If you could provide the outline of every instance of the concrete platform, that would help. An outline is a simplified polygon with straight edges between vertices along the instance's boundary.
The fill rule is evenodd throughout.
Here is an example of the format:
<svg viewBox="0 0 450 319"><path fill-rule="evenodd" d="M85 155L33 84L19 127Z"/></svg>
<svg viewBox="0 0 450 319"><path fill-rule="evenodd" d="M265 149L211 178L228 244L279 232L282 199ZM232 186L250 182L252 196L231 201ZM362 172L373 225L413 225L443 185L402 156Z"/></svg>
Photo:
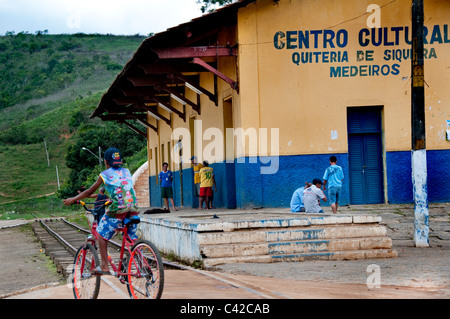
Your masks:
<svg viewBox="0 0 450 319"><path fill-rule="evenodd" d="M373 214L318 214L292 213L287 209L235 210L199 210L182 208L165 214L142 214L139 226L140 236L153 242L162 253L174 256L189 263L200 262L207 268L225 263L248 262L263 262L319 260L347 260L397 257L397 252L392 249L392 241L386 234L386 226L380 225L381 217Z"/></svg>

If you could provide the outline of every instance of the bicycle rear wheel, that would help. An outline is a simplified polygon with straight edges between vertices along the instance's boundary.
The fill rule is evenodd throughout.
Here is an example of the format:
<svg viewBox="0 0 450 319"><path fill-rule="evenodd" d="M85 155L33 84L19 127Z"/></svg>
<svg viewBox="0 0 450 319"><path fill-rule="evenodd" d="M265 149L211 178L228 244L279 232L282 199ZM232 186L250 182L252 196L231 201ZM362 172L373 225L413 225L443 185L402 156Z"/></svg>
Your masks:
<svg viewBox="0 0 450 319"><path fill-rule="evenodd" d="M127 280L128 284L127 286L130 297L134 299L148 298L149 299L160 299L162 294L164 285L164 270L162 260L159 252L153 244L146 240L140 240L132 248L127 267Z"/></svg>
<svg viewBox="0 0 450 319"><path fill-rule="evenodd" d="M100 276L93 274L93 270L100 265L99 257L95 249L90 243L85 246L80 247L75 256L73 268L73 278L72 280L74 297L77 299L96 299L98 296L100 288Z"/></svg>

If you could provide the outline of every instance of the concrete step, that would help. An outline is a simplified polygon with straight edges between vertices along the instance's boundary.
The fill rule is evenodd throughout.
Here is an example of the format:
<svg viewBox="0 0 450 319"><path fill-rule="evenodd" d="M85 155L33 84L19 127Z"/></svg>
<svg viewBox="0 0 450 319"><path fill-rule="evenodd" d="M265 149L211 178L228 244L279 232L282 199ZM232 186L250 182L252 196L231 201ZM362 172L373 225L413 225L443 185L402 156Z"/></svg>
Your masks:
<svg viewBox="0 0 450 319"><path fill-rule="evenodd" d="M339 251L329 252L327 251L323 252L289 254L264 255L252 256L229 257L217 258L204 258L203 263L206 268L214 267L220 264L237 263L268 263L286 261L299 262L315 260L325 260L329 261L334 260L356 260L363 259L386 258L396 258L398 255L396 251L392 249L372 249L368 250Z"/></svg>
<svg viewBox="0 0 450 319"><path fill-rule="evenodd" d="M387 258L396 257L396 252L392 248L392 241L387 235L387 227L380 225L381 217L376 215L359 215L299 214L257 211L259 212L248 211L214 210L215 218L210 211L178 211L162 216L152 215L141 217L140 228L144 237L155 243L161 252L175 255L186 262L201 261L205 267L212 267L219 264L242 262L274 262L287 260L298 261L321 259L332 260L377 258Z"/></svg>
<svg viewBox="0 0 450 319"><path fill-rule="evenodd" d="M253 242L266 242L289 241L312 239L322 239L345 238L366 237L385 236L387 232L386 227L376 224L350 224L346 225L337 225L324 227L322 226L297 227L266 229L249 229L245 231L225 232L198 233L198 241L199 245L205 245L210 243L221 244L246 243Z"/></svg>
<svg viewBox="0 0 450 319"><path fill-rule="evenodd" d="M206 258L230 257L249 256L254 256L267 254L272 255L278 255L305 253L344 251L364 250L373 249L390 249L392 246L392 240L387 237L369 237L367 238L352 238L325 240L311 240L269 243L254 243L211 245L207 245L201 246L201 250L202 256L206 256Z"/></svg>

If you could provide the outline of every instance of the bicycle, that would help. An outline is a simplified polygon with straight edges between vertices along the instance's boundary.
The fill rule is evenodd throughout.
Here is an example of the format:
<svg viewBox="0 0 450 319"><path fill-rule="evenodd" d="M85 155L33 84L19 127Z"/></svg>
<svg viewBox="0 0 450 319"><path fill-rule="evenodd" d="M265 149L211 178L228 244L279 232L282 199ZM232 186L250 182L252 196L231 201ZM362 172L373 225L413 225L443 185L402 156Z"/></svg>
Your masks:
<svg viewBox="0 0 450 319"><path fill-rule="evenodd" d="M121 283L126 285L131 299L145 298L160 299L162 294L164 285L164 269L162 260L159 252L151 241L141 239L133 240L128 236L128 225L136 224L140 222L139 216L127 216L122 222L122 226L115 230L122 233L122 243L120 253L120 260L117 267L108 252L108 257L109 263L113 270L111 274L119 279ZM77 299L97 299L100 289L101 275L96 272L100 264L96 243L99 235L96 230L97 226L95 215L94 220L90 228L91 234L87 236L85 243L80 247L75 255L72 280L74 297ZM95 214L95 211L87 208L85 202L80 201L80 204L89 212ZM104 204L106 206L111 203L108 202Z"/></svg>

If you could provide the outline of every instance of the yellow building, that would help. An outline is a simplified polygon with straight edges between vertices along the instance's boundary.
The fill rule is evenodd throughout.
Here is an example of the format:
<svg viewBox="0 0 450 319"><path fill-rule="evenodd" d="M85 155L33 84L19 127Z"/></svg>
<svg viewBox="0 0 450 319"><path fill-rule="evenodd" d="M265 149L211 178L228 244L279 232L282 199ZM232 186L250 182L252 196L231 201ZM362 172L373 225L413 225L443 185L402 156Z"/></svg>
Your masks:
<svg viewBox="0 0 450 319"><path fill-rule="evenodd" d="M340 204L393 203L412 203L411 157L411 0L384 1L348 0L337 1L325 0L242 0L235 3L146 39L103 97L93 116L124 123L148 138L151 206L160 206L159 186L156 178L164 161L175 174L174 189L176 205L197 206L193 194L192 155L209 162L214 171L218 190L214 199L214 206L228 208L255 206L288 207L292 193L306 181L322 177L332 155L336 156L345 176ZM450 201L450 142L446 132L450 129L450 2L443 0L425 0L425 111L429 201ZM146 132L136 126L135 121L146 126Z"/></svg>

